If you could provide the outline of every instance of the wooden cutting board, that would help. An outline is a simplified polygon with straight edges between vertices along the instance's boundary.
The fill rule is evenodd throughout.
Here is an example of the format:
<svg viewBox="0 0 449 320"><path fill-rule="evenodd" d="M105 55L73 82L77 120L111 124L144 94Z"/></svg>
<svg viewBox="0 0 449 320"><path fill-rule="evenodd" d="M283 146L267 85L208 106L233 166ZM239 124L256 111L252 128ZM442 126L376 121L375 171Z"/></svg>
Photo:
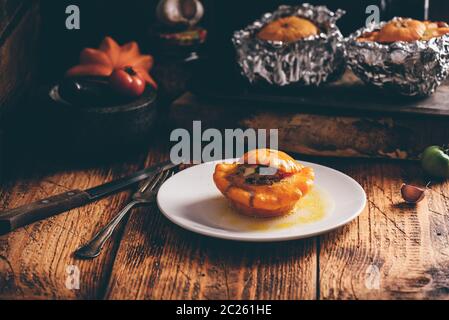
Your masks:
<svg viewBox="0 0 449 320"><path fill-rule="evenodd" d="M385 90L381 90L364 84L351 72L347 71L339 81L318 88L310 87L291 87L250 86L245 79L236 74L236 70L231 70L225 74L213 75L202 74L196 77L191 89L194 93L200 96L228 102L237 102L245 104L257 104L262 107L269 107L277 109L291 108L297 111L325 114L348 115L400 116L409 117L440 117L449 119L449 82L443 83L431 97L404 97Z"/></svg>
<svg viewBox="0 0 449 320"><path fill-rule="evenodd" d="M301 106L284 108L280 106L276 107L263 107L260 103L252 102L226 100L214 98L200 97L187 93L176 101L172 106L170 112L170 119L173 126L192 129L192 121L201 120L203 131L207 128L229 129L242 128L279 129L279 143L281 150L308 155L319 156L408 159L417 159L422 151L429 145L441 145L448 144L449 138L449 119L441 113L436 116L418 115L415 109L412 117L400 114L377 112L365 113L344 113L340 109L334 108L340 114L311 112Z"/></svg>

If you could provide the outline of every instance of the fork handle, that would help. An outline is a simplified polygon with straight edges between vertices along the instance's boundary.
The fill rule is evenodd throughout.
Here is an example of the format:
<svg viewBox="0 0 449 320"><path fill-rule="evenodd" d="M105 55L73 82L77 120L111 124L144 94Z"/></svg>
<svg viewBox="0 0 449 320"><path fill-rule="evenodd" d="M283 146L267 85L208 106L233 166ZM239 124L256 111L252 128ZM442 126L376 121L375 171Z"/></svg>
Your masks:
<svg viewBox="0 0 449 320"><path fill-rule="evenodd" d="M99 256L105 244L110 238L117 227L130 210L140 203L140 201L132 201L122 210L98 233L94 237L94 238L75 252L75 256L81 259L91 259L95 258Z"/></svg>

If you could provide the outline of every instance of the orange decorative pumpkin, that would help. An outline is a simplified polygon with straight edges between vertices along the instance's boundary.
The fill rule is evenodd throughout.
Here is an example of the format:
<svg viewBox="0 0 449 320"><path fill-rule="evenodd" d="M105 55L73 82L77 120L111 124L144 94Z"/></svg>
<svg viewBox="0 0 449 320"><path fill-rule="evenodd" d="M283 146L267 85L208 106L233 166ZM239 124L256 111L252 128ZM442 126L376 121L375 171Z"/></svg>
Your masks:
<svg viewBox="0 0 449 320"><path fill-rule="evenodd" d="M217 187L238 211L245 215L262 218L281 216L291 213L298 201L310 191L314 183L314 172L312 168L305 167L283 152L265 149L250 152L246 154L240 159L238 163L228 164L217 164L214 176L214 181ZM263 169L269 169L264 172Z"/></svg>
<svg viewBox="0 0 449 320"><path fill-rule="evenodd" d="M258 34L258 38L263 40L274 41L292 42L300 40L307 37L319 34L319 30L317 26L309 20L302 18L294 16L290 16L276 20L266 25Z"/></svg>
<svg viewBox="0 0 449 320"><path fill-rule="evenodd" d="M398 19L391 22L384 26L378 36L378 41L384 43L389 43L397 41L401 41L410 42L420 40L424 34L426 30L425 24L419 21L410 19Z"/></svg>
<svg viewBox="0 0 449 320"><path fill-rule="evenodd" d="M149 72L153 66L154 61L152 55L142 55L137 42L131 42L122 46L118 45L116 41L107 36L103 41L98 49L86 48L80 53L80 64L69 69L66 73L66 77L95 76L108 77L112 74L114 70L130 67L144 80L156 89L158 85L150 75Z"/></svg>

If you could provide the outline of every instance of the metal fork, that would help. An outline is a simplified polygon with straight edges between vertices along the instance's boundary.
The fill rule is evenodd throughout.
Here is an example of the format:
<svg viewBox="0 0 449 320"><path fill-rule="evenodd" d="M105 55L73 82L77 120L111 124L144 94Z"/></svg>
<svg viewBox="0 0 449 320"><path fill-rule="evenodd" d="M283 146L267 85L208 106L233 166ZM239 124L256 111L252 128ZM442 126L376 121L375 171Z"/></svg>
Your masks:
<svg viewBox="0 0 449 320"><path fill-rule="evenodd" d="M154 202L159 189L165 181L176 173L172 170L166 170L147 180L141 185L137 192L133 193L131 202L127 205L98 233L86 244L75 251L75 257L82 259L92 259L99 256L106 242L112 235L116 228L131 210L132 209L137 206L148 205Z"/></svg>

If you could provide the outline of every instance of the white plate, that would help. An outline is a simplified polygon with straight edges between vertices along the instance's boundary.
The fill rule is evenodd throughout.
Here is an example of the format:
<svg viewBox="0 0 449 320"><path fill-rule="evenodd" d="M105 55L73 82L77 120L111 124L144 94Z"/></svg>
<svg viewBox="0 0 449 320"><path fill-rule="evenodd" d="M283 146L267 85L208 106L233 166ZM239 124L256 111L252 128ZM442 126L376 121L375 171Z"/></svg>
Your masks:
<svg viewBox="0 0 449 320"><path fill-rule="evenodd" d="M268 242L292 240L311 237L328 232L349 223L361 214L366 205L366 195L363 189L355 180L340 172L330 168L312 163L302 162L305 166L310 166L315 170L316 180L314 191L300 202L298 210L289 216L281 218L267 219L248 218L238 214L228 204L213 182L213 175L217 161L196 166L185 170L177 174L170 179L161 187L157 199L158 205L162 213L171 221L181 227L200 234L212 237L231 240L257 242ZM236 160L226 160L231 163Z"/></svg>

